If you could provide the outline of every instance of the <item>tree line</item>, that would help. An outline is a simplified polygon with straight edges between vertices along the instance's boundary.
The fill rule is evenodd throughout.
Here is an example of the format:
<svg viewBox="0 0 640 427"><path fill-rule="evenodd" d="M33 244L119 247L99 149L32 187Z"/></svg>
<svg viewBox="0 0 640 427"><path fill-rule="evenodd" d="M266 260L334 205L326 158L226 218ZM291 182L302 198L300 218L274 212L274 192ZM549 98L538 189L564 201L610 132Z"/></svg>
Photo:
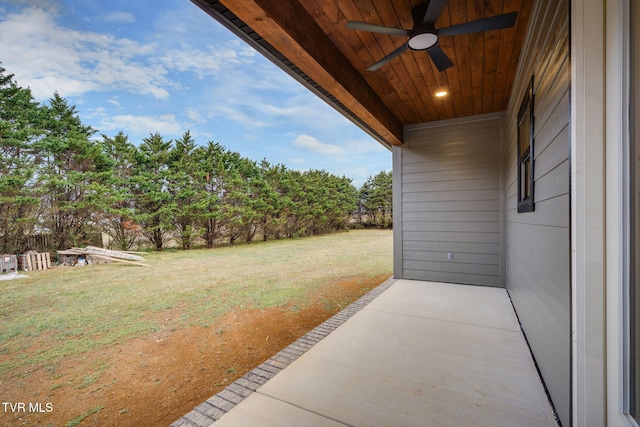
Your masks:
<svg viewBox="0 0 640 427"><path fill-rule="evenodd" d="M114 248L128 250L144 241L161 251L170 239L186 250L196 246L213 247L218 244L287 238L328 233L343 229L350 223L385 227L390 226L391 173L383 172L368 179L361 189L356 189L349 178L336 176L323 170L296 171L264 160L255 162L212 141L198 146L188 130L177 140L166 139L158 133L152 133L138 144L131 143L124 133L96 138L97 131L83 124L74 106L55 93L46 105L34 101L29 88L21 88L0 66L0 253L20 253L29 249L30 237L45 234L51 250L86 245L101 232L109 235Z"/></svg>

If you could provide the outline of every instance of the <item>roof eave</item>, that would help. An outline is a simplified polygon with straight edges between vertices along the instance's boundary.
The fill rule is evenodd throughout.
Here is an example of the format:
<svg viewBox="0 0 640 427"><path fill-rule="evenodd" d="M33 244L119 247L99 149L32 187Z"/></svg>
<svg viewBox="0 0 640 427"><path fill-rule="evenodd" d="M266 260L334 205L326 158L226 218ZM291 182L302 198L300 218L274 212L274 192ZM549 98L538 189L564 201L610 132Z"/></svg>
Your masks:
<svg viewBox="0 0 640 427"><path fill-rule="evenodd" d="M294 44L298 49L289 48L305 58L296 57L291 59L281 52L286 49L277 48L226 6L217 0L190 0L196 5L288 74L339 112L388 149L393 145L402 145L403 126L366 82L353 66L343 57L337 60L341 63L335 67L321 65L314 57L321 55L326 57L325 52L318 52L314 55L305 48L305 41L291 35L294 31L289 31L274 20L274 13L269 13L262 8L265 4L258 6L252 1L240 0L244 4L250 4L243 8L252 11L254 26L270 26L268 33L275 39L277 34L279 43L287 48ZM305 11L296 14L298 20L308 18L308 21L300 25L318 26ZM290 13L290 8L286 8L277 1L277 6L269 6L273 9L282 9ZM315 76L311 76L297 64L304 63ZM331 51L332 60L341 55L336 48ZM318 79L330 83L332 91L326 89L327 84L319 84ZM314 43L314 45L327 44L325 39L322 43ZM316 33L317 38L327 35ZM230 3L238 3L238 0L230 0ZM273 2L265 1L266 6ZM344 81L349 80L348 86ZM326 68L338 68L332 70Z"/></svg>

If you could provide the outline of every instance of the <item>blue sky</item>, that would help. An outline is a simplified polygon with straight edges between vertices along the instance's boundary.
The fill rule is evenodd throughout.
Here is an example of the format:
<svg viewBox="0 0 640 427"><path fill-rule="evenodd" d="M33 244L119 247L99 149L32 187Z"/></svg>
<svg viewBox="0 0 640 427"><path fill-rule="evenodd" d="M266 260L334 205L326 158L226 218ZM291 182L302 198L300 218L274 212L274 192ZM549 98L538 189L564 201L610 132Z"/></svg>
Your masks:
<svg viewBox="0 0 640 427"><path fill-rule="evenodd" d="M358 187L369 177L383 170L391 170L391 153L345 118L232 34L188 0L52 0L0 0L0 63L21 86L28 86L38 101L45 102L56 91L76 107L83 122L111 137L121 130L136 144L153 132L158 132L167 139L179 138L187 129L200 145L213 140L251 159L285 164L290 169L322 169L351 178Z"/></svg>

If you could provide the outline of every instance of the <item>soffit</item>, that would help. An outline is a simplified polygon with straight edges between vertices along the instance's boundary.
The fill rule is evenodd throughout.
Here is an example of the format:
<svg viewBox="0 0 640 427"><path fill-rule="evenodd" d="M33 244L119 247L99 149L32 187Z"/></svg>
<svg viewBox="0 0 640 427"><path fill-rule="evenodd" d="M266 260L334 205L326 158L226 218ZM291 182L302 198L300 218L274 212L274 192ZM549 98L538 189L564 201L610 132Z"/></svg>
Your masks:
<svg viewBox="0 0 640 427"><path fill-rule="evenodd" d="M436 24L436 29L510 12L519 12L515 27L467 35L441 36L438 43L455 65L440 73L426 53L408 50L375 71L366 71L367 67L403 44L407 38L347 29L345 24L351 20L392 27L412 29L411 8L423 1L407 0L191 0L255 47L385 145L402 144L404 126L506 110L533 0L450 0ZM450 93L444 98L435 98L435 93L442 88Z"/></svg>

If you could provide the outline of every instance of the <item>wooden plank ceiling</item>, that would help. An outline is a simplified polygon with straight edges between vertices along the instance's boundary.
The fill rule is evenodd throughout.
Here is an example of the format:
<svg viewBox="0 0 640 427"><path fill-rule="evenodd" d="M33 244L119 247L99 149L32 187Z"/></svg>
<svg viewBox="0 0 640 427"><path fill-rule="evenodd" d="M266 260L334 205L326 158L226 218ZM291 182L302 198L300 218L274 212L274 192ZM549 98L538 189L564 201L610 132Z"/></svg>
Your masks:
<svg viewBox="0 0 640 427"><path fill-rule="evenodd" d="M270 58L291 72L383 143L397 145L402 143L403 126L413 124L501 111L506 109L533 0L450 0L435 25L436 29L510 12L519 12L515 27L466 35L439 36L439 45L455 65L440 73L425 51L406 51L375 71L367 71L366 68L405 43L408 38L374 33L345 28L350 20L391 27L412 29L411 9L424 0L191 0L236 33L265 53L264 45ZM442 98L434 97L438 90L445 90L450 94Z"/></svg>

